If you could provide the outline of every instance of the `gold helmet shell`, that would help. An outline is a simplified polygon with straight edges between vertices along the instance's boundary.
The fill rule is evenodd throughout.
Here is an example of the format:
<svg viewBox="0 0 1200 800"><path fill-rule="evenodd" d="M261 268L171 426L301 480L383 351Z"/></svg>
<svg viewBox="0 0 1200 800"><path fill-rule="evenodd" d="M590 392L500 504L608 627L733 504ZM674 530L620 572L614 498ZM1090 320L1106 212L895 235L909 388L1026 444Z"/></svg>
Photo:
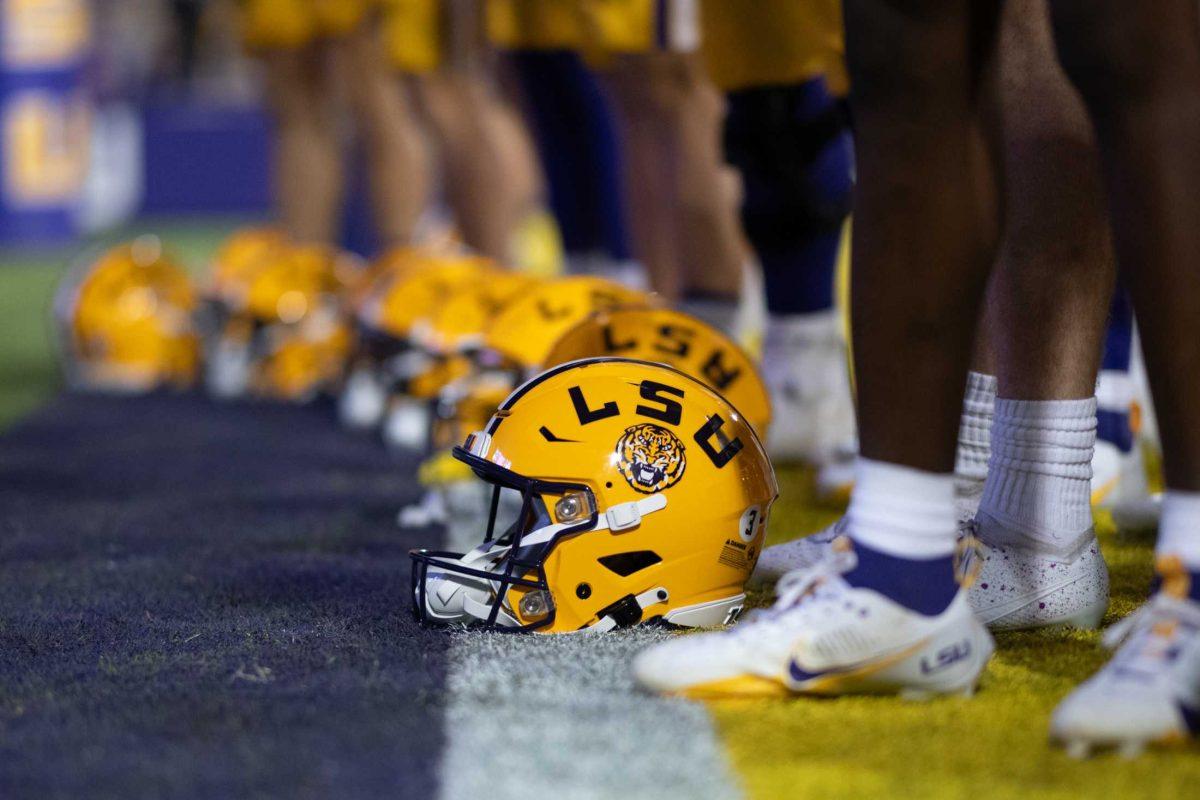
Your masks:
<svg viewBox="0 0 1200 800"><path fill-rule="evenodd" d="M240 303L221 320L214 342L209 348L208 383L214 393L225 397L245 394L289 401L304 401L333 386L341 377L351 344L350 329L341 316L340 295L344 285L338 274L340 254L324 247L285 246L270 252L244 277Z"/></svg>
<svg viewBox="0 0 1200 800"><path fill-rule="evenodd" d="M702 381L718 391L744 414L761 437L765 436L771 417L771 405L768 391L752 360L738 344L721 332L698 319L680 311L663 308L624 308L596 312L566 332L555 344L546 361L546 367L590 357L613 356L668 364Z"/></svg>
<svg viewBox="0 0 1200 800"><path fill-rule="evenodd" d="M538 284L538 279L527 273L509 270L495 269L484 280L462 287L440 304L427 319L417 323L414 333L418 344L432 353L448 355L476 351L484 345L486 330L504 307L522 292Z"/></svg>
<svg viewBox="0 0 1200 800"><path fill-rule="evenodd" d="M459 293L493 277L497 270L490 260L479 257L462 257L450 259L439 258L437 263L414 269L397 270L380 275L368 291L358 311L358 319L361 325L396 339L409 340L416 324L425 322L436 313L441 306Z"/></svg>
<svg viewBox="0 0 1200 800"><path fill-rule="evenodd" d="M274 227L252 227L238 230L223 242L211 261L205 283L205 294L211 300L236 308L244 304L247 283L256 271L288 246L288 238L282 230Z"/></svg>
<svg viewBox="0 0 1200 800"><path fill-rule="evenodd" d="M572 276L547 281L519 294L499 312L488 329L485 340L487 346L504 358L526 370L543 368L558 339L566 332L594 312L628 306L645 306L655 304L652 296L606 279L590 276Z"/></svg>
<svg viewBox="0 0 1200 800"><path fill-rule="evenodd" d="M56 292L55 313L68 381L74 386L95 390L129 392L146 391L162 386L185 387L194 382L199 364L199 342L191 320L197 305L196 292L185 270L165 253L157 236L144 236L106 251L101 257L72 271Z"/></svg>
<svg viewBox="0 0 1200 800"><path fill-rule="evenodd" d="M764 544L768 514L778 491L772 467L754 430L734 407L704 383L665 365L622 359L590 359L557 366L524 384L504 401L486 426L453 452L495 491L488 526L479 545L465 554L415 550L414 609L422 621L544 632L614 629L656 619L683 626L710 626L731 622L744 606L744 588ZM511 524L497 523L509 507Z"/></svg>

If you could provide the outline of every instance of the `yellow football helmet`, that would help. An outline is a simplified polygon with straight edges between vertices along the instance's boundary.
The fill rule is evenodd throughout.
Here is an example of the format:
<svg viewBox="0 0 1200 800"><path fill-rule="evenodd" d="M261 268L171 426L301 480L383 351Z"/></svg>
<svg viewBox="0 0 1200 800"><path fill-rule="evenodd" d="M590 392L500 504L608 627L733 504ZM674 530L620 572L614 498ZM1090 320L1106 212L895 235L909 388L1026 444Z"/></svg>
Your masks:
<svg viewBox="0 0 1200 800"><path fill-rule="evenodd" d="M506 274L486 258L470 255L434 255L428 252L396 251L397 265L379 273L357 307L358 349L339 403L339 416L347 427L364 430L383 423L384 441L404 449L422 449L428 444L431 419L430 402L445 385L468 374L473 366L466 347L471 336L470 328L443 313L448 304L463 309L462 296L475 296L490 283L503 284Z"/></svg>
<svg viewBox="0 0 1200 800"><path fill-rule="evenodd" d="M95 261L84 263L71 272L58 289L54 303L55 315L68 382L75 387L96 390L126 392L148 391L161 386L185 387L194 382L199 362L199 343L191 320L197 304L196 293L185 270L164 253L159 238L145 235L131 242L112 248Z"/></svg>
<svg viewBox="0 0 1200 800"><path fill-rule="evenodd" d="M690 315L674 309L620 309L597 312L568 331L556 343L546 361L546 367L590 357L615 356L668 364L708 384L741 410L760 436L764 438L771 418L771 408L769 394L755 366L741 347L723 333Z"/></svg>
<svg viewBox="0 0 1200 800"><path fill-rule="evenodd" d="M473 434L453 453L494 489L484 541L467 553L412 550L414 610L421 621L543 632L609 630L655 619L682 626L711 626L731 622L744 606L744 586L763 547L768 513L778 493L774 473L757 435L736 409L708 386L668 366L624 359L590 359L557 366L519 387L498 409L485 430Z"/></svg>
<svg viewBox="0 0 1200 800"><path fill-rule="evenodd" d="M382 281L402 279L425 269L439 266L442 262L440 254L428 248L404 245L389 249L369 263L358 275L357 279L350 285L347 294L347 305L353 313L357 313L363 303L374 288L380 285Z"/></svg>
<svg viewBox="0 0 1200 800"><path fill-rule="evenodd" d="M282 230L271 227L252 227L238 230L224 241L210 263L204 292L210 300L232 307L239 307L245 303L246 286L251 276L267 260L275 256L287 247L288 241Z"/></svg>
<svg viewBox="0 0 1200 800"><path fill-rule="evenodd" d="M530 289L538 283L538 279L524 272L495 269L484 280L460 287L433 310L429 317L415 323L413 332L414 340L424 349L432 353L448 355L476 352L484 346L486 330L503 308L521 292Z"/></svg>
<svg viewBox="0 0 1200 800"><path fill-rule="evenodd" d="M498 313L487 330L485 342L488 348L520 369L530 371L543 368L554 345L563 334L594 312L629 306L645 307L656 303L652 296L606 279L590 276L572 276L545 281L527 291L522 291Z"/></svg>
<svg viewBox="0 0 1200 800"><path fill-rule="evenodd" d="M387 273L372 286L359 312L359 324L367 330L403 343L412 341L415 325L427 324L440 307L457 295L493 278L499 270L488 259L469 255L461 258L438 258L438 263L421 269L399 270Z"/></svg>
<svg viewBox="0 0 1200 800"><path fill-rule="evenodd" d="M509 273L483 286L462 293L448 301L432 322L424 338L433 347L471 355L472 369L441 388L435 405L430 442L434 448L453 446L468 433L481 428L498 404L528 375L556 362L543 363L542 350L555 329L583 318L595 307L615 307L631 302L649 303L649 296L603 279L587 277L545 281L519 273ZM530 314L555 317L549 321L530 326Z"/></svg>
<svg viewBox="0 0 1200 800"><path fill-rule="evenodd" d="M227 307L214 342L209 345L206 379L209 389L219 397L237 397L245 394L291 401L307 401L339 380L351 345L350 329L340 316L339 293L343 285L337 273L338 254L325 248L287 246L271 252L244 276L239 304Z"/></svg>

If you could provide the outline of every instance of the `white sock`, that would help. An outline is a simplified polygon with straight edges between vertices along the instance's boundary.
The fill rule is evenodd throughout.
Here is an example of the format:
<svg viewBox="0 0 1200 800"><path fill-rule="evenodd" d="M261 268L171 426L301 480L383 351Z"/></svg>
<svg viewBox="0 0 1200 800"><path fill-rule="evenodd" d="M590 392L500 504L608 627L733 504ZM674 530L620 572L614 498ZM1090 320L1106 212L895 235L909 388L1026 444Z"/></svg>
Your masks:
<svg viewBox="0 0 1200 800"><path fill-rule="evenodd" d="M804 379L790 388L804 397L824 395L834 389L848 393L848 371L839 314L836 308L812 313L788 315L773 314L768 317L763 344L762 370L764 378L770 388L796 383L796 375Z"/></svg>
<svg viewBox="0 0 1200 800"><path fill-rule="evenodd" d="M978 514L981 535L988 543L1032 545L1043 552L1069 556L1090 539L1092 528L1090 496L1091 463L1096 439L1096 402L1094 398L1058 401L1028 401L997 398L993 426L991 463Z"/></svg>
<svg viewBox="0 0 1200 800"><path fill-rule="evenodd" d="M997 389L997 377L972 371L968 375L959 430L955 470L956 476L965 481L982 481L986 479L991 451L991 435Z"/></svg>
<svg viewBox="0 0 1200 800"><path fill-rule="evenodd" d="M1167 490L1164 495L1155 556L1159 559L1170 558L1178 558L1188 572L1200 572L1200 492L1190 492Z"/></svg>
<svg viewBox="0 0 1200 800"><path fill-rule="evenodd" d="M913 559L929 559L951 555L956 548L957 526L954 499L954 477L952 473L932 473L905 466L867 459L860 456L856 463L856 480L846 517L848 534L852 539L892 556Z"/></svg>

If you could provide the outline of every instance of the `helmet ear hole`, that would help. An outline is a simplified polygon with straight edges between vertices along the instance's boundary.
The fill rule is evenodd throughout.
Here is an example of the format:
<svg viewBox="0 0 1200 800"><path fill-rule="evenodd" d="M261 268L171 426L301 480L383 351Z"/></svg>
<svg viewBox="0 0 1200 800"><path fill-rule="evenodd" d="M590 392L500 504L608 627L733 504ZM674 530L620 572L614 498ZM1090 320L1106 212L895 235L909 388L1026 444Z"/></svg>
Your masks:
<svg viewBox="0 0 1200 800"><path fill-rule="evenodd" d="M661 562L662 558L655 551L641 550L605 556L598 559L599 563L611 571L622 577L626 577L648 567Z"/></svg>

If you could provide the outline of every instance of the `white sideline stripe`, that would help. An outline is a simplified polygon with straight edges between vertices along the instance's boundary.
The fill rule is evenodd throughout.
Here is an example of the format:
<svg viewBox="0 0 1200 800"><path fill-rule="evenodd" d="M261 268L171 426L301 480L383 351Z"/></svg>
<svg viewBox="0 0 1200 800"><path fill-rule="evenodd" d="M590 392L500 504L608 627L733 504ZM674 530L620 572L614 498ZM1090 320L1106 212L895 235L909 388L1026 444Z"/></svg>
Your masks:
<svg viewBox="0 0 1200 800"><path fill-rule="evenodd" d="M704 706L687 700L650 697L635 690L628 669L630 658L644 646L672 635L664 631L636 630L602 634L553 636L457 633L450 648L447 683L446 742L440 769L440 797L444 800L498 800L538 798L636 800L647 797L656 800L729 800L742 796Z"/></svg>

